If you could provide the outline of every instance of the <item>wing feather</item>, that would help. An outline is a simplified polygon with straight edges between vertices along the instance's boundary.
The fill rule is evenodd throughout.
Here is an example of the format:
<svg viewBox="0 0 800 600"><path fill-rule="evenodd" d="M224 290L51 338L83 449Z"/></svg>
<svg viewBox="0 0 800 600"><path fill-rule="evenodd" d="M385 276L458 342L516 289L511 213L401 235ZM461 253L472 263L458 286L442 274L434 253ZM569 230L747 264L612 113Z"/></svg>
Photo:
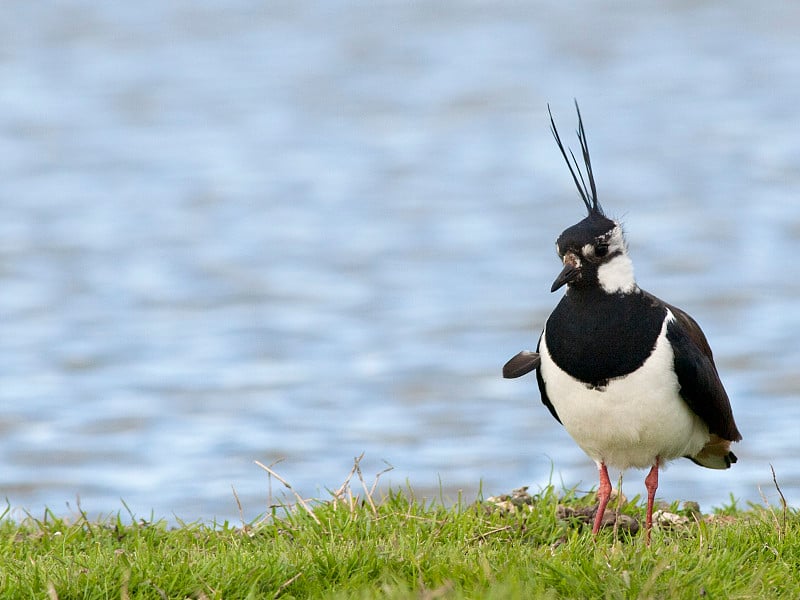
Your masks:
<svg viewBox="0 0 800 600"><path fill-rule="evenodd" d="M536 370L537 382L540 392L542 403L546 406L553 417L560 423L562 422L547 394L545 383L541 374L541 370L540 368ZM542 339L545 333L543 332L537 344L536 352L539 353Z"/></svg>
<svg viewBox="0 0 800 600"><path fill-rule="evenodd" d="M697 322L683 310L663 302L654 296L650 295L655 301L663 303L674 316L674 320L669 323L667 329L667 337L672 346L674 357L674 366L680 387L680 394L689 406L707 425L710 433L728 441L738 441L742 439L734 419L728 396L720 379L709 343Z"/></svg>
<svg viewBox="0 0 800 600"><path fill-rule="evenodd" d="M523 350L509 360L503 367L503 378L516 378L525 375L531 371L539 368L540 364L540 358L538 353L525 350Z"/></svg>

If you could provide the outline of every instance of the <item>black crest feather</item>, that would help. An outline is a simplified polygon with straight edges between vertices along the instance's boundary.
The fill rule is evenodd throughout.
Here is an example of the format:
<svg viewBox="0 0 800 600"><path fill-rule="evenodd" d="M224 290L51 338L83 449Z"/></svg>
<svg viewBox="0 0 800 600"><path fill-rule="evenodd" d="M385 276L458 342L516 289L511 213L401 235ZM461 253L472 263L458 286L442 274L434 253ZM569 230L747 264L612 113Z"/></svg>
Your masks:
<svg viewBox="0 0 800 600"><path fill-rule="evenodd" d="M575 105L578 118L578 125L577 134L581 148L582 157L586 172L586 179L584 177L583 172L573 152L569 149L569 157L560 137L549 104L547 105L551 126L551 131L554 137L563 157L566 162L582 200L587 209L589 215L595 214L604 215L598 200L597 193L586 136L577 99ZM588 178L588 188L586 182Z"/></svg>

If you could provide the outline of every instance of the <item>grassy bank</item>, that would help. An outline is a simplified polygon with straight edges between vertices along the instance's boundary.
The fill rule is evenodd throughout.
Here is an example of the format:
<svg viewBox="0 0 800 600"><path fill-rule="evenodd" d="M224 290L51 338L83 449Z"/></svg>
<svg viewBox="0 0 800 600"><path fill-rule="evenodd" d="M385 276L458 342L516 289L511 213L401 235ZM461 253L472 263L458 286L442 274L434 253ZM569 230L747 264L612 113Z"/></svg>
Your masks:
<svg viewBox="0 0 800 600"><path fill-rule="evenodd" d="M462 501L453 506L416 498L411 490L398 491L378 500L365 485L359 497L346 485L327 500L276 508L274 514L250 524L185 525L177 528L118 516L105 520L76 519L69 522L52 516L0 521L0 597L5 598L449 598L800 598L800 519L797 510L766 507L727 507L712 516L673 506L660 515L662 526L653 532L652 546L644 546L644 536L635 532L643 510L638 498L618 504L621 517L593 539L584 523L591 512L593 496L579 498L547 489L531 496L524 493L480 502Z"/></svg>

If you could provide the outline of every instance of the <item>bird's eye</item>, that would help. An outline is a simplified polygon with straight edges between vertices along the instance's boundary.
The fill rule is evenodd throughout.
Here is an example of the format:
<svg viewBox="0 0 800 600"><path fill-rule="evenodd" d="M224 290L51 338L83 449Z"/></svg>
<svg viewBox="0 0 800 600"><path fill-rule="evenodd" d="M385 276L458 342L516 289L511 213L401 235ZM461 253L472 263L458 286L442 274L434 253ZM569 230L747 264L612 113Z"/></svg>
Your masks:
<svg viewBox="0 0 800 600"><path fill-rule="evenodd" d="M600 258L605 257L608 253L610 247L606 244L598 244L594 249L594 253L596 257Z"/></svg>

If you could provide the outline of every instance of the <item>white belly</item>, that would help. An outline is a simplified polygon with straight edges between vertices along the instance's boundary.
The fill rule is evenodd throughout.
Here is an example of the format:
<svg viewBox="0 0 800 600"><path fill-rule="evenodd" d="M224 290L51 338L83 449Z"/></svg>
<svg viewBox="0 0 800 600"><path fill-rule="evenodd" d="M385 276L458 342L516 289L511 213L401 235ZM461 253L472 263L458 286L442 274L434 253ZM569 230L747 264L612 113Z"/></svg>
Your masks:
<svg viewBox="0 0 800 600"><path fill-rule="evenodd" d="M559 369L552 360L543 335L540 343L541 373L549 398L566 430L582 449L594 460L619 469L632 467L643 468L653 465L657 456L661 463L675 458L696 455L710 438L708 428L679 395L679 383L673 369L673 352L666 338L667 322L675 317L669 312L653 352L638 370L624 377L610 380L604 389L591 388Z"/></svg>

